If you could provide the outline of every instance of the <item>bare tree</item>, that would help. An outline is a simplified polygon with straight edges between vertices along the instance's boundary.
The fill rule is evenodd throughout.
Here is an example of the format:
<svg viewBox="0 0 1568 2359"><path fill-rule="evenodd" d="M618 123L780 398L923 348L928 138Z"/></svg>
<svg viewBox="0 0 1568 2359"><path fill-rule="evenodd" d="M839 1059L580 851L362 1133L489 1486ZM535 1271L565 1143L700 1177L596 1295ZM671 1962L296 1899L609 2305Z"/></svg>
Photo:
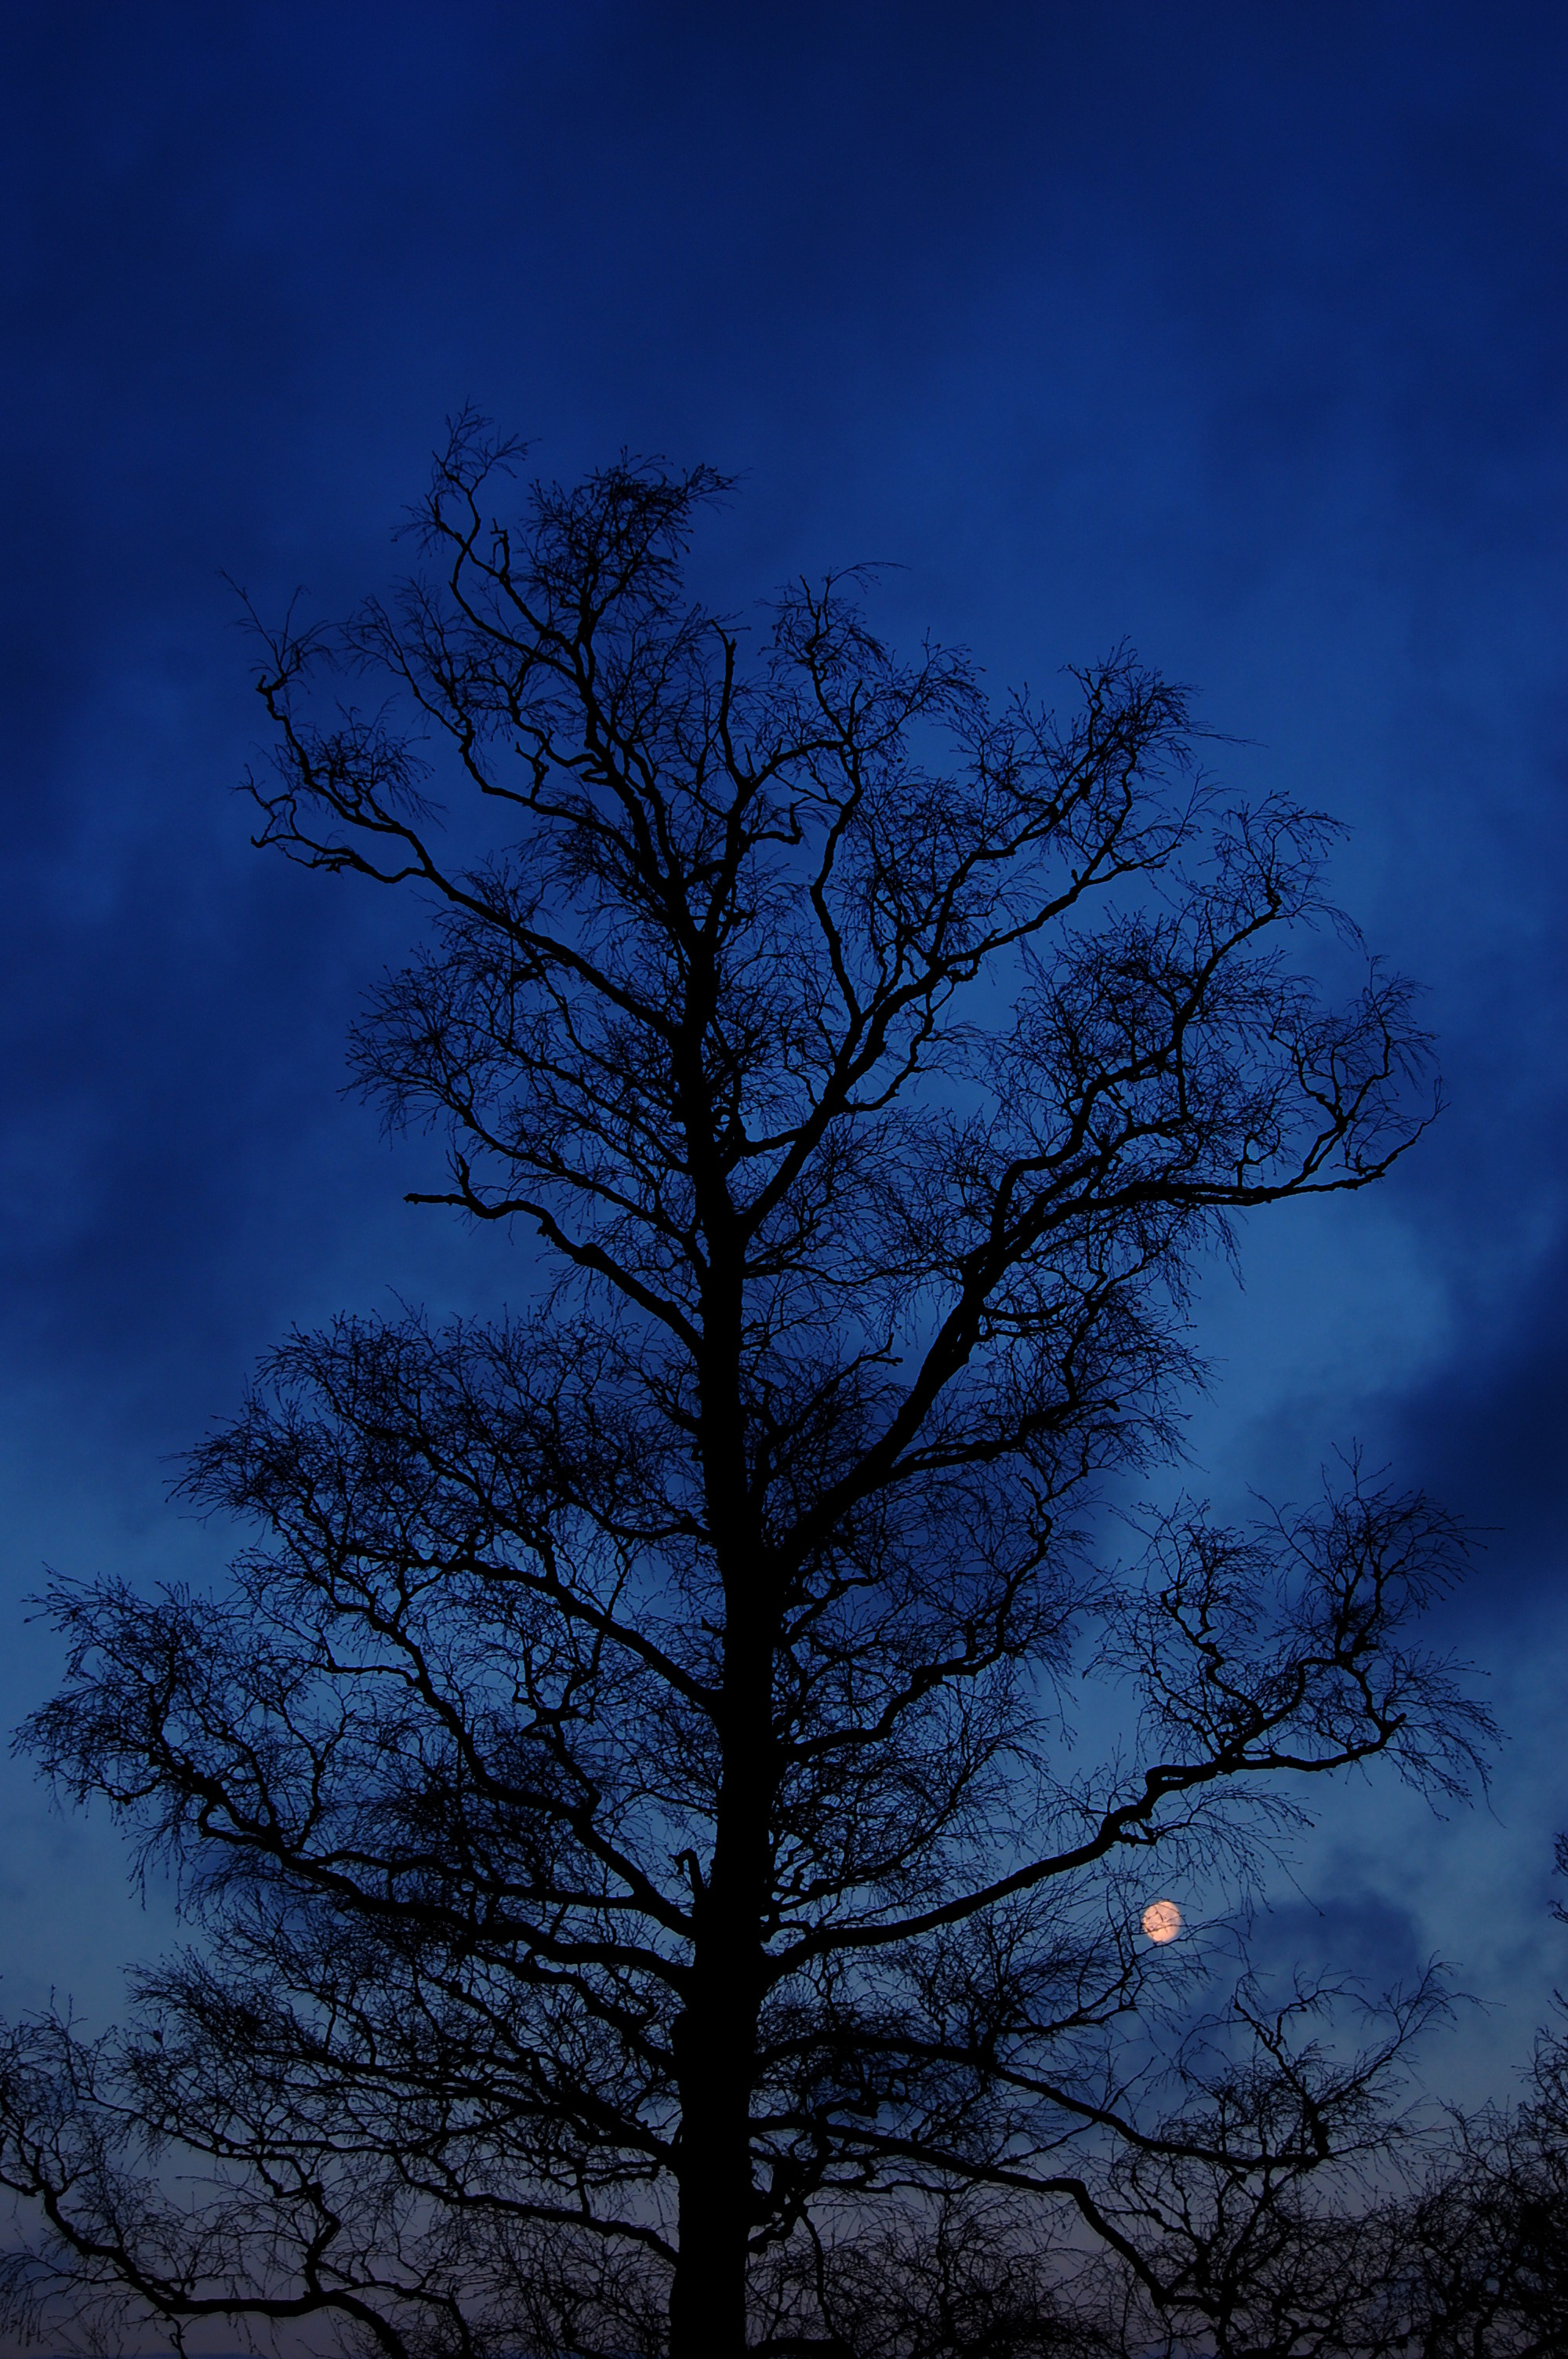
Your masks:
<svg viewBox="0 0 1568 2359"><path fill-rule="evenodd" d="M1284 2008L1262 2009L1249 1980L1237 1990L1227 2021L1197 2027L1164 2064L1181 2101L1150 2136L1134 2127L1108 2158L1100 2199L1124 2243L1097 2310L1092 2285L1073 2287L1077 2310L1117 2350L1219 2359L1554 2359L1568 2347L1568 2038L1560 2023L1538 2036L1522 2103L1433 2115L1429 2103L1400 2104L1410 2050L1432 2015L1447 2005L1440 1979L1431 1975L1366 2015L1372 2036L1346 2044L1333 2002L1355 1995L1304 1986ZM1055 2288L1036 2306L1042 2320L1064 2306ZM1568 1872L1568 1839L1558 1838L1559 1872Z"/></svg>
<svg viewBox="0 0 1568 2359"><path fill-rule="evenodd" d="M1103 2202L1127 2243L1126 2291L1138 2297L1136 2332L1122 2348L1234 2359L1414 2359L1412 2331L1422 2313L1409 2189L1433 2158L1433 2130L1410 2089L1412 2049L1433 2017L1448 2005L1440 1977L1431 1971L1410 1988L1371 2006L1352 1986L1299 1982L1284 2002L1268 2003L1250 1977L1244 1977L1221 2017L1196 2026L1164 2067L1179 2101L1149 2132L1124 2136L1108 2162Z"/></svg>
<svg viewBox="0 0 1568 2359"><path fill-rule="evenodd" d="M1531 2098L1516 2110L1486 2112L1476 2120L1455 2119L1450 2156L1398 2218L1403 2277L1411 2288L1411 2351L1430 2359L1553 2359L1568 2346L1568 2114L1564 2107L1564 2047L1561 2038L1540 2044Z"/></svg>
<svg viewBox="0 0 1568 2359"><path fill-rule="evenodd" d="M1409 2352L1427 2359L1553 2359L1568 2347L1568 2039L1559 1998L1559 2022L1538 2036L1522 2103L1509 2108L1490 2106L1473 2118L1453 2115L1445 2146L1415 2194L1394 2215L1400 2276L1410 2316ZM1568 1838L1558 1838L1558 1871L1568 1874Z"/></svg>
<svg viewBox="0 0 1568 2359"><path fill-rule="evenodd" d="M1455 1569L1457 1535L1430 1505L1359 1486L1253 1534L1173 1516L1130 1574L1099 1566L1076 1535L1094 1484L1167 1454L1194 1367L1182 1334L1187 1273L1240 1211L1377 1180L1422 1126L1403 1093L1422 1054L1405 988L1373 967L1349 1005L1329 1008L1277 945L1316 919L1328 822L1280 799L1226 810L1197 771L1184 695L1123 653L1078 676L1063 721L1022 697L992 711L961 654L898 661L867 628L854 574L785 591L754 636L687 603L680 569L689 525L723 480L629 460L498 522L491 504L515 455L462 419L416 520L427 571L341 630L272 638L259 686L279 734L258 840L312 867L414 886L432 911L427 950L377 994L355 1041L358 1075L396 1117L446 1126L448 1177L415 1200L535 1230L551 1282L527 1314L470 1327L348 1320L278 1351L242 1419L194 1454L188 1494L259 1531L220 1594L61 1589L70 1674L29 1737L67 1794L104 1797L179 1867L200 1941L140 1980L129 2030L92 2047L57 2021L18 2034L0 2091L4 2179L44 2207L49 2237L13 2269L13 2299L254 2324L321 2318L388 2353L669 2352L958 2349L953 2274L937 2267L892 2342L844 2288L876 2277L864 2240L834 2276L834 2223L874 2215L1034 2223L965 2348L1003 2351L1027 2262L1048 2347L1048 2232L1139 2261L1105 2191L1106 2157L1138 2136L1117 2038L1148 1998L1136 1909L1152 1877L1212 1867L1307 1779L1389 1754L1404 1776L1451 1791L1468 1777L1486 1723L1408 1626ZM1063 1682L1088 1668L1139 1701L1123 1749L1098 1762L1074 1748ZM316 701L331 667L374 682L371 706Z"/></svg>

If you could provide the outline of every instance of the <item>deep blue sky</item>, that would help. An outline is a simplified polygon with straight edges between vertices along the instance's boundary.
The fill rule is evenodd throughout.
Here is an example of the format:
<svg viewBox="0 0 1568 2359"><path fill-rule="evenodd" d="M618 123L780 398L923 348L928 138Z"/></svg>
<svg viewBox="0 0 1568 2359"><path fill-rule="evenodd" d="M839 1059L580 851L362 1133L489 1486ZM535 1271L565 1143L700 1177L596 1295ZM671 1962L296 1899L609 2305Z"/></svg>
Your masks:
<svg viewBox="0 0 1568 2359"><path fill-rule="evenodd" d="M258 727L222 568L273 610L300 582L330 612L388 576L388 526L416 491L444 415L468 398L535 439L541 465L568 475L628 444L748 471L746 493L702 549L705 582L735 603L796 571L868 555L899 560L878 606L891 634L965 639L999 681L1051 677L1123 637L1202 691L1237 787L1287 786L1353 823L1336 882L1377 945L1425 980L1453 1105L1438 1132L1379 1197L1260 1224L1247 1241L1245 1294L1217 1278L1202 1314L1224 1381L1193 1433L1217 1493L1307 1488L1325 1450L1354 1436L1496 1531L1453 1632L1485 1665L1509 1734L1494 1812L1437 1825L1380 1784L1333 1808L1265 1940L1381 1970L1443 1949L1496 2011L1472 2020L1444 2070L1498 2080L1568 1965L1568 1938L1549 1923L1551 1830L1568 1821L1560 1694L1568 1660L1564 873L1568 740L1568 15L1559 6L1404 5L69 5L4 9L5 323L3 621L5 1089L0 1102L0 1552L8 1599L60 1568L200 1571L214 1545L166 1509L167 1457L233 1404L250 1362L290 1321L405 1296L482 1305L517 1284L503 1243L467 1240L398 1201L410 1158L340 1096L342 1035L362 985L412 937L413 913L260 860L231 794ZM162 1934L128 1909L108 1834L47 1819L20 1769L0 1789L1 2005L70 1985L100 2008L118 1961ZM0 1706L11 1722L48 1688L54 1658L8 1603Z"/></svg>

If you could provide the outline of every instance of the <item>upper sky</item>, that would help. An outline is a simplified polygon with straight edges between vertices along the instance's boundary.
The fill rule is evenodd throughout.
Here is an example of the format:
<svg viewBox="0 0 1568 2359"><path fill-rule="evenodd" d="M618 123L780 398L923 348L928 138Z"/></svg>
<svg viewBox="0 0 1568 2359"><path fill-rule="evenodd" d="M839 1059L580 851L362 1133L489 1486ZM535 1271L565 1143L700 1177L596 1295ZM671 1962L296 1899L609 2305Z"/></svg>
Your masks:
<svg viewBox="0 0 1568 2359"><path fill-rule="evenodd" d="M517 1289L519 1245L466 1238L399 1201L422 1145L388 1146L341 1088L343 1034L362 988L414 936L415 912L254 855L235 783L260 729L225 571L270 613L299 584L329 614L389 578L389 527L418 491L444 417L467 400L533 440L539 467L567 476L628 446L744 473L744 492L697 553L703 586L733 607L795 573L862 557L894 560L875 609L889 636L962 639L998 684L1054 678L1123 639L1199 690L1227 785L1287 788L1351 824L1334 882L1377 948L1425 982L1451 1108L1379 1195L1276 1214L1244 1238L1245 1292L1217 1273L1199 1308L1218 1389L1194 1425L1192 1477L1226 1500L1311 1488L1321 1458L1353 1440L1492 1529L1449 1636L1485 1666L1509 1742L1491 1814L1436 1823L1379 1783L1334 1807L1263 1938L1379 1972L1444 1951L1495 2011L1464 2031L1452 2072L1501 2082L1568 1961L1551 1918L1551 1832L1568 1821L1560 1728L1568 1654L1564 861L1568 847L1568 13L1559 6L1193 0L1193 5L84 5L11 0L0 67L6 264L3 614L5 1090L0 1097L0 1571L19 1602L41 1570L200 1572L217 1546L167 1508L168 1458L235 1404L248 1366L288 1324L401 1298L481 1306ZM109 1837L46 1817L20 1768L0 1790L1 2006L73 1986L98 2010L120 1960L163 1935L126 1908ZM48 1690L56 1658L8 1604L0 1709L10 1723Z"/></svg>

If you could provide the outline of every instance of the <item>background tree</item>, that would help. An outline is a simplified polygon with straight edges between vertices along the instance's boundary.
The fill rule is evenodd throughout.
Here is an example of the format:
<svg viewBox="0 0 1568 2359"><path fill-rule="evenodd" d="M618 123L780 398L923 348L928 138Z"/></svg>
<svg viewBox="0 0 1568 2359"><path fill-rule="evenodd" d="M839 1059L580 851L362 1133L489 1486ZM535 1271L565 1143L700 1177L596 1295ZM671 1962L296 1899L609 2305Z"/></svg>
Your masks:
<svg viewBox="0 0 1568 2359"><path fill-rule="evenodd" d="M1128 2324L1117 2347L1149 2354L1206 2354L1221 2359L1417 2359L1426 2308L1409 2190L1433 2159L1432 2125L1411 2092L1411 2050L1435 2015L1447 2009L1441 1979L1430 1971L1414 1986L1374 2006L1352 1986L1299 1982L1283 2002L1267 2003L1250 1977L1243 1977L1222 2016L1195 2027L1166 2062L1162 2078L1178 2100L1145 2134L1124 2137L1108 2158L1102 2202L1127 2243L1118 2288Z"/></svg>
<svg viewBox="0 0 1568 2359"><path fill-rule="evenodd" d="M1220 1866L1303 1779L1383 1755L1444 1790L1464 1781L1486 1724L1406 1627L1455 1568L1456 1535L1431 1506L1361 1486L1249 1534L1173 1515L1131 1575L1096 1563L1075 1532L1095 1481L1166 1454L1194 1367L1181 1326L1187 1274L1239 1211L1376 1180L1422 1126L1400 1094L1422 1053L1404 986L1379 973L1331 1009L1275 945L1325 912L1317 879L1329 824L1280 799L1224 810L1195 769L1184 697L1124 652L1080 676L1064 722L1022 696L993 711L962 654L899 662L867 629L853 574L785 591L754 636L687 602L679 564L691 519L723 480L626 459L573 490L536 485L519 522L492 513L514 453L461 420L416 522L427 570L339 632L272 638L259 686L280 734L258 839L312 866L416 887L432 909L428 947L375 995L354 1047L360 1078L394 1115L446 1125L449 1177L417 1199L536 1232L549 1286L528 1312L474 1326L347 1320L278 1351L241 1419L194 1453L187 1494L259 1531L220 1594L60 1589L70 1671L29 1736L65 1791L104 1797L178 1866L200 1941L138 1981L130 2030L92 2046L57 2021L18 2034L0 2095L5 2178L43 2205L49 2236L12 2271L16 2302L139 2303L167 2322L331 2320L388 2352L803 2350L958 2347L951 2256L989 2234L1033 2278L1035 2337L1087 2332L1052 2307L1042 2223L1061 2212L1149 2277L1116 2216L1109 2158L1141 2132L1117 2036L1149 1997L1136 1913L1152 1878ZM1122 1748L1094 1763L1073 1747L1063 1681L1087 1666L1139 1701ZM929 2282L901 2329L862 2289L900 2239ZM1280 2168L1274 2130L1235 2116L1230 2169ZM334 665L373 680L373 705L315 706L308 691ZM883 2202L906 2227L850 2235Z"/></svg>
<svg viewBox="0 0 1568 2359"><path fill-rule="evenodd" d="M1474 2119L1453 2115L1446 2141L1413 2195L1391 2213L1400 2287L1410 2327L1408 2348L1423 2359L1547 2359L1568 2348L1568 2038L1560 2020L1538 2037L1522 2102L1510 2108L1488 2107ZM1568 1838L1558 1837L1557 1869L1568 1874Z"/></svg>
<svg viewBox="0 0 1568 2359"><path fill-rule="evenodd" d="M1245 1978L1225 2020L1195 2027L1164 2064L1181 2100L1149 2136L1133 2133L1109 2156L1099 2199L1125 2241L1111 2272L1090 2273L1037 2303L1042 2322L1061 2320L1064 2291L1085 2327L1114 2350L1235 2359L1552 2359L1568 2347L1568 2042L1560 2023L1538 2036L1522 2103L1433 2117L1429 2104L1400 2104L1410 2049L1445 1995L1430 1973L1414 1989L1366 2012L1369 2034L1358 2046L1344 2042L1343 2002L1355 1993L1301 1986L1287 2006L1265 2011ZM984 2253L989 2279L1005 2286L1008 2269ZM1568 1873L1568 1838L1558 1838L1558 1870Z"/></svg>

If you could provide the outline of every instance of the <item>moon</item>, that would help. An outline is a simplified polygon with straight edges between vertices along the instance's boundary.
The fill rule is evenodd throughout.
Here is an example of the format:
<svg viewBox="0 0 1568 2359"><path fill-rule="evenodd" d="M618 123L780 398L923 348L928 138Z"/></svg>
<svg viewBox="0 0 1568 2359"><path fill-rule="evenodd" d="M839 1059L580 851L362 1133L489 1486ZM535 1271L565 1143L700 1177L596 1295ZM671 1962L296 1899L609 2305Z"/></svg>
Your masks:
<svg viewBox="0 0 1568 2359"><path fill-rule="evenodd" d="M1141 1921L1143 1933L1152 1942L1162 1945L1174 1940L1182 1930L1183 1919L1179 1908L1167 1898L1152 1902L1143 1911Z"/></svg>

